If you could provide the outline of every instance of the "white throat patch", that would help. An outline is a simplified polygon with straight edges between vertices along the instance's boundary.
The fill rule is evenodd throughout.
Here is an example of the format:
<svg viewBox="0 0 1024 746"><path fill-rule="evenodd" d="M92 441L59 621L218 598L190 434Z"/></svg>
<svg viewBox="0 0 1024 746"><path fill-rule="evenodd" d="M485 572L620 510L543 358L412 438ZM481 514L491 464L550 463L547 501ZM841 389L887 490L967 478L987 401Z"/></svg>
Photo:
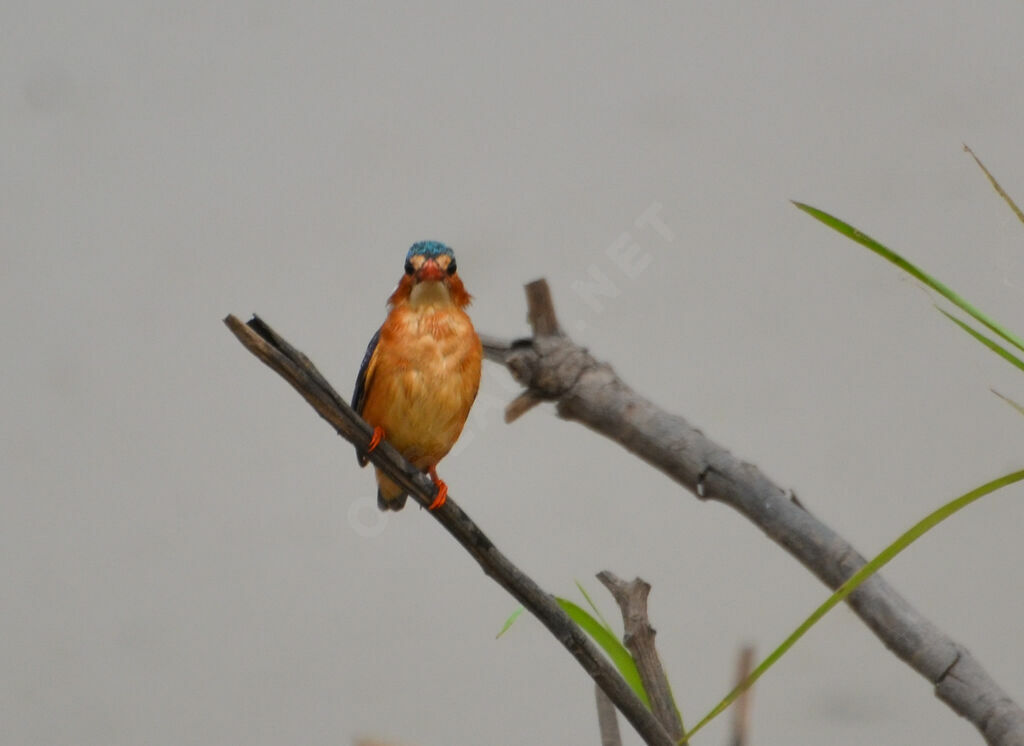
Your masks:
<svg viewBox="0 0 1024 746"><path fill-rule="evenodd" d="M441 281L424 281L416 284L412 288L409 301L411 306L416 307L439 306L451 305L451 297L447 286Z"/></svg>

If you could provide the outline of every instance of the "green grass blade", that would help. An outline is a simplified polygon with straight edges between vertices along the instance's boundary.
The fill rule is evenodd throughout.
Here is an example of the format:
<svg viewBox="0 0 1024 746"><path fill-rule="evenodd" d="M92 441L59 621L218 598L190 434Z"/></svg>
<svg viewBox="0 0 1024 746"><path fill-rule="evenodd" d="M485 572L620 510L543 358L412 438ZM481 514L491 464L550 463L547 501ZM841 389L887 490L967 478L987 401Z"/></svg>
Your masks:
<svg viewBox="0 0 1024 746"><path fill-rule="evenodd" d="M943 309L936 306L937 309L971 336L1019 369L1024 370L1024 362L994 340L981 333Z"/></svg>
<svg viewBox="0 0 1024 746"><path fill-rule="evenodd" d="M1024 406L1010 398L993 389L989 390L998 397L1002 399L1016 409L1020 413L1024 416Z"/></svg>
<svg viewBox="0 0 1024 746"><path fill-rule="evenodd" d="M1024 352L1024 341L963 299L950 288L921 270L898 254L869 236L832 215L806 204L794 201L795 206L834 230L871 250L900 268L946 298L1002 338Z"/></svg>
<svg viewBox="0 0 1024 746"><path fill-rule="evenodd" d="M995 190L1007 203L1014 212L1020 221L1024 224L1024 213L1015 203L1010 196L1006 193L998 182L976 155L968 145L964 144L964 151L971 155L971 156L987 178Z"/></svg>
<svg viewBox="0 0 1024 746"><path fill-rule="evenodd" d="M614 635L614 631L595 604L585 589L577 579L575 583L578 589L596 616L600 621L602 625L608 633Z"/></svg>
<svg viewBox="0 0 1024 746"><path fill-rule="evenodd" d="M936 525L978 499L1010 484L1024 480L1024 469L1000 477L972 490L942 506L918 522L848 579L819 607L739 685L733 690L685 736L687 740L728 707L743 691L747 689L804 635L823 616L904 549Z"/></svg>
<svg viewBox="0 0 1024 746"><path fill-rule="evenodd" d="M607 631L599 622L586 611L571 601L556 597L556 601L569 616L604 650L625 680L646 706L650 708L649 698L644 688L634 661L629 652L615 636Z"/></svg>
<svg viewBox="0 0 1024 746"><path fill-rule="evenodd" d="M524 611L524 607L520 606L508 617L495 639L499 638L506 633L513 624Z"/></svg>

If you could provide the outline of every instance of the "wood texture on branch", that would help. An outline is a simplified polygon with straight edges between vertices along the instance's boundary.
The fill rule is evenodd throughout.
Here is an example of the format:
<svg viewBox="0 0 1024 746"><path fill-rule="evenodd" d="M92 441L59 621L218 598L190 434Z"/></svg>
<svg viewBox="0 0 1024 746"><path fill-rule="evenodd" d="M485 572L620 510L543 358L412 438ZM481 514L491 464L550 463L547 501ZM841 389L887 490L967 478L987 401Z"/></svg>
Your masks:
<svg viewBox="0 0 1024 746"><path fill-rule="evenodd" d="M719 501L742 513L830 588L835 589L866 563L864 558L842 537L806 510L753 465L740 460L680 416L664 411L626 385L609 366L572 341L560 329L544 279L527 285L528 319L543 319L543 327L534 326L534 338L512 342L482 336L486 358L506 366L531 400L554 400L559 417L578 422L608 437L659 470L702 499ZM907 602L877 573L850 595L846 602L892 652L932 683L937 697L977 727L989 744L1024 746L1024 713L963 646L951 639ZM505 414L522 414L518 409Z"/></svg>
<svg viewBox="0 0 1024 746"><path fill-rule="evenodd" d="M449 495L445 505L427 514L439 522L473 557L487 574L535 615L574 657L634 727L648 745L671 746L674 742L652 714L637 697L608 660L558 605L555 600L502 554L484 533ZM339 434L364 453L373 430L335 391L306 356L273 331L265 322L255 317L246 324L230 314L224 321L242 344L253 354L288 381ZM432 482L384 440L369 456L369 460L405 489L424 508L434 501L436 489Z"/></svg>

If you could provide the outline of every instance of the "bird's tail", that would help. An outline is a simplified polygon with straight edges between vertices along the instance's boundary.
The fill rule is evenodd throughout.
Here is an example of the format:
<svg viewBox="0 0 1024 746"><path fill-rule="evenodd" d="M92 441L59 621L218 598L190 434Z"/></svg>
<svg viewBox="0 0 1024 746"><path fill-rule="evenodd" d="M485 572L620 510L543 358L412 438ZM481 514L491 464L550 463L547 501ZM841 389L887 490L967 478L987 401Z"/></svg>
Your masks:
<svg viewBox="0 0 1024 746"><path fill-rule="evenodd" d="M405 505L408 494L397 484L379 471L377 473L378 485L377 500L379 509L383 511L390 510L397 511L402 509Z"/></svg>

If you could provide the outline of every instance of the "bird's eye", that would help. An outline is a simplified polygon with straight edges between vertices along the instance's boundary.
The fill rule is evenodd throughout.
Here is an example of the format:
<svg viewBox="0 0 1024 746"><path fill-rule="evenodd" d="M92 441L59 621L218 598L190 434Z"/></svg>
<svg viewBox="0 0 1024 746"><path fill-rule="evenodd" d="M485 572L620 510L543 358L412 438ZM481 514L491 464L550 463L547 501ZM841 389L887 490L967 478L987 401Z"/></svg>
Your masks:
<svg viewBox="0 0 1024 746"><path fill-rule="evenodd" d="M406 275L411 275L415 272L411 261L406 261L404 268Z"/></svg>
<svg viewBox="0 0 1024 746"><path fill-rule="evenodd" d="M447 273L452 276L456 271L456 263L454 259L452 259L447 268Z"/></svg>

